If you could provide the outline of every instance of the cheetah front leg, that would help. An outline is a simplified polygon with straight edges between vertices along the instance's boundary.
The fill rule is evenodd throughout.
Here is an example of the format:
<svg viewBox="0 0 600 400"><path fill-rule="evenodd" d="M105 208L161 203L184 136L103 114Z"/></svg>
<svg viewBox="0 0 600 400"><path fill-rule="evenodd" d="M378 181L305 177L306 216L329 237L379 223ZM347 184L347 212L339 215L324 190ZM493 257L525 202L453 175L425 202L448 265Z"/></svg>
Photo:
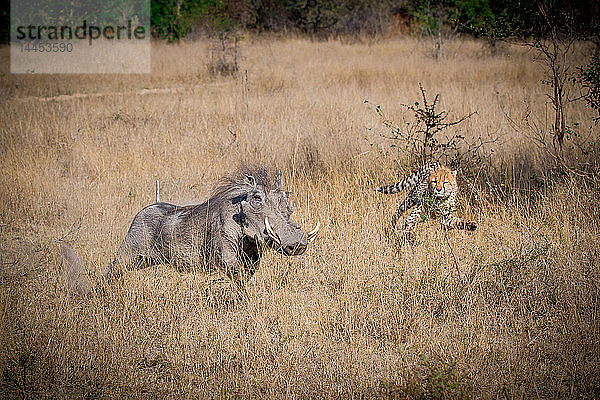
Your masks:
<svg viewBox="0 0 600 400"><path fill-rule="evenodd" d="M417 204L411 196L407 196L400 205L396 211L393 215L389 226L384 228L386 238L389 238L395 236L396 227L399 219L403 215L405 211Z"/></svg>
<svg viewBox="0 0 600 400"><path fill-rule="evenodd" d="M474 231L477 227L477 223L470 221L466 221L456 215L455 201L456 197L456 191L441 205L442 213L441 222L442 228L450 230L453 229L460 229L470 231Z"/></svg>
<svg viewBox="0 0 600 400"><path fill-rule="evenodd" d="M391 227L393 230L396 226L398 220L404 213L404 212L412 207L417 203L414 198L410 197L412 196L407 196L400 205L392 217L391 222Z"/></svg>
<svg viewBox="0 0 600 400"><path fill-rule="evenodd" d="M417 208L416 208L410 213L406 219L402 233L402 238L409 243L414 244L414 231L416 223L422 218L422 204L419 204Z"/></svg>
<svg viewBox="0 0 600 400"><path fill-rule="evenodd" d="M442 221L441 222L442 228L449 230L454 229L460 229L470 231L476 230L477 226L476 222L470 221L466 221L461 218L454 215L449 214L442 217Z"/></svg>

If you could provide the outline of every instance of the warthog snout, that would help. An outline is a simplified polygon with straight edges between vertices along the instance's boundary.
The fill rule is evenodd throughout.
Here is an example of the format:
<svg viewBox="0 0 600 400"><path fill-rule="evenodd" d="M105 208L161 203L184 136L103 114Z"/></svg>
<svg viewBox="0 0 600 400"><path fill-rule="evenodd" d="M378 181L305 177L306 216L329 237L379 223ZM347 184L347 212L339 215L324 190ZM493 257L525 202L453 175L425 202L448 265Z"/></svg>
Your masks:
<svg viewBox="0 0 600 400"><path fill-rule="evenodd" d="M309 243L316 238L319 228L319 222L312 231L306 233L300 229L300 225L292 221L288 221L287 227L284 225L283 229L274 229L269 221L268 217L265 217L265 232L272 247L280 251L287 256L300 255L304 253Z"/></svg>

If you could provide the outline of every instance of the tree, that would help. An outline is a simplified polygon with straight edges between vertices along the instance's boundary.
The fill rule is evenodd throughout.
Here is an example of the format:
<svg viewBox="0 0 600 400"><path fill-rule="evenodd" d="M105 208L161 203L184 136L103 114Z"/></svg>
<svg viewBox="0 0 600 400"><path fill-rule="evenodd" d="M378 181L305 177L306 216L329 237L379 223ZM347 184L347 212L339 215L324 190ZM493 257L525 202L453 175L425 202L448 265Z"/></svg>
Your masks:
<svg viewBox="0 0 600 400"><path fill-rule="evenodd" d="M589 63L585 66L580 68L578 75L578 80L584 91L583 99L587 102L588 106L596 111L598 115L593 121L597 124L600 120L600 42L597 42L595 51Z"/></svg>
<svg viewBox="0 0 600 400"><path fill-rule="evenodd" d="M456 18L456 5L454 0L412 0L410 3L410 10L416 22L422 29L422 33L429 37L432 41L433 55L436 60L443 58L443 47L444 31L447 27L450 20Z"/></svg>
<svg viewBox="0 0 600 400"><path fill-rule="evenodd" d="M575 77L572 63L573 47L576 41L588 39L592 36L597 35L598 7L592 0L540 0L533 2L522 2L518 0L463 0L462 2L461 26L464 30L477 36L485 38L492 44L499 40L512 41L535 49L535 60L544 66L545 76L540 80L551 89L547 95L554 112L552 124L552 141L555 157L562 158L565 139L570 131L568 117L568 104L573 101L571 84ZM593 68L591 68L585 79L580 79L593 87ZM472 5L477 1L482 4L481 10L474 12ZM590 98L593 104L593 90L589 90Z"/></svg>
<svg viewBox="0 0 600 400"><path fill-rule="evenodd" d="M154 36L171 41L179 40L185 38L191 30L193 25L198 23L208 17L220 16L225 5L224 1L214 0L152 0L151 5L151 17Z"/></svg>

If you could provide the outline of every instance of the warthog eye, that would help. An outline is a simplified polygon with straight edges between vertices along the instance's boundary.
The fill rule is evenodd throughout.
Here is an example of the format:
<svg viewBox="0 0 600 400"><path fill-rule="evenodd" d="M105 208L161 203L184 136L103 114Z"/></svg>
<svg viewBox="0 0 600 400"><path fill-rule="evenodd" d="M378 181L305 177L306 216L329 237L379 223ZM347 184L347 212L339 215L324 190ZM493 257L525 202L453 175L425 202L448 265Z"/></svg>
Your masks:
<svg viewBox="0 0 600 400"><path fill-rule="evenodd" d="M263 194L258 192L253 194L252 195L250 199L250 204L254 207L259 207L263 204L264 200L264 196L262 195Z"/></svg>

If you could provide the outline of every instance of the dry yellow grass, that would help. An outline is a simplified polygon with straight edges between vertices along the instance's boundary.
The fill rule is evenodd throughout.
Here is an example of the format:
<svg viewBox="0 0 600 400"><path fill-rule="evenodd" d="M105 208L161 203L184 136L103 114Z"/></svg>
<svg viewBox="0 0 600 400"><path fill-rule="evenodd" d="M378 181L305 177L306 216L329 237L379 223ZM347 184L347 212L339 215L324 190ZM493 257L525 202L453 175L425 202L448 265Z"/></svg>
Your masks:
<svg viewBox="0 0 600 400"><path fill-rule="evenodd" d="M598 193L584 181L551 182L535 193L497 198L485 193L461 198L462 213L480 224L476 233L442 232L435 221L420 225L416 246L397 248L383 240L383 228L402 197L378 195L372 188L398 178L394 153L380 154L368 143L390 146L376 134L384 129L371 104L380 104L396 122L409 115L399 106L419 100L419 81L431 94L442 93L441 106L457 118L474 110L478 113L457 128L468 137L502 137L494 146L493 162L500 174L541 170L544 160L529 139L509 127L504 112L518 119L529 110L542 121L548 108L539 68L525 48L507 48L503 57L489 57L482 44L470 41L448 42L445 61L437 62L427 55L428 44L413 40L388 40L369 43L315 42L300 39L248 40L243 44L242 73L236 78L212 78L206 73L207 46L199 42L180 46L154 45L152 76L8 76L7 49L2 49L0 129L0 366L4 374L0 391L7 397L157 398L164 397L451 397L596 397L600 392L600 290ZM163 200L181 204L204 200L219 178L247 160L281 167L297 204L296 219L307 226L321 220L321 235L302 257L285 258L270 252L247 287L248 299L229 307L211 304L212 282L205 272L179 273L166 266L131 272L110 293L83 299L66 295L59 277L61 240L73 244L92 274L99 273L113 256L135 213L154 200L153 181L161 180ZM589 121L590 113L579 103L568 110L575 121ZM598 136L596 127L584 133ZM53 96L87 94L72 98Z"/></svg>

